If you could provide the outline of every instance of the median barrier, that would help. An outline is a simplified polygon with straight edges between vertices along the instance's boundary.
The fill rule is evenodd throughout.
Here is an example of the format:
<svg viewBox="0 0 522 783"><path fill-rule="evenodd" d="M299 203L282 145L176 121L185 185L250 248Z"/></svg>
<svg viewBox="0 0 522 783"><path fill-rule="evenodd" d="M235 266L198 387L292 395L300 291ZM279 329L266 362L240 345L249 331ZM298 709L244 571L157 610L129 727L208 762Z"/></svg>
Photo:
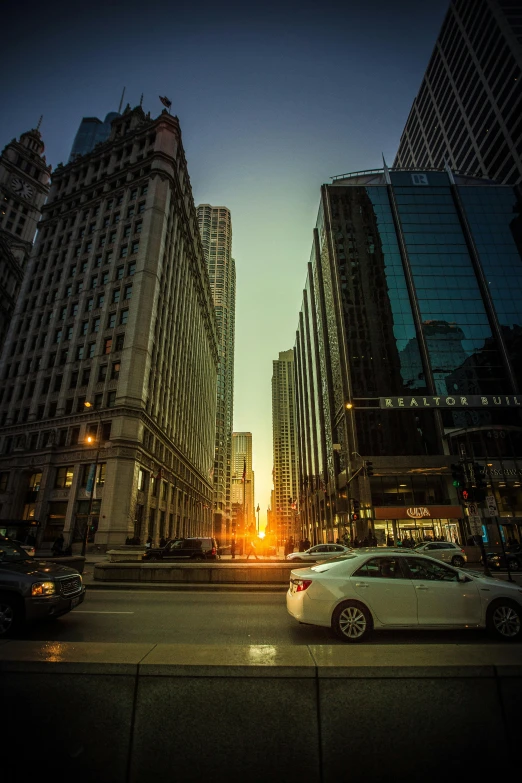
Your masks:
<svg viewBox="0 0 522 783"><path fill-rule="evenodd" d="M291 570L300 565L288 562L270 563L255 562L249 563L201 563L197 562L187 563L109 563L104 561L95 565L93 575L94 581L115 582L136 582L151 583L155 582L227 584L288 584Z"/></svg>
<svg viewBox="0 0 522 783"><path fill-rule="evenodd" d="M3 722L2 739L11 763L2 765L2 783L18 783L22 770L24 779L108 783L137 783L145 780L193 783L207 780L327 783L398 780L405 783L439 779L442 769L451 770L452 778L485 780L485 762L494 760L494 779L512 779L519 774L518 747L521 724L522 669L519 645L455 645L451 644L381 645L212 645L120 644L5 641L0 643L0 683L4 708L10 719ZM30 716L31 733L24 729Z"/></svg>

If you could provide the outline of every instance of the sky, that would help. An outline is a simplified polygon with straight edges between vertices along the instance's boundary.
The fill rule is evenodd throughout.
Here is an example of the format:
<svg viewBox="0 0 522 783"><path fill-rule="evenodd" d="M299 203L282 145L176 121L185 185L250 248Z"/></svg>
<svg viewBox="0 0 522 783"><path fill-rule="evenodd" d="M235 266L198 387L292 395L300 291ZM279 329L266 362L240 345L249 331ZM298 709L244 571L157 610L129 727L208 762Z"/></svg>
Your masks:
<svg viewBox="0 0 522 783"><path fill-rule="evenodd" d="M70 0L28 1L3 8L4 27L18 32L3 39L4 76L0 88L0 147L35 124L43 113L41 131L49 164L65 163L82 116L100 116L117 110L123 88L132 108L143 98L143 109L154 117L163 110L158 95L167 95L180 122L195 202L229 207L232 215L233 249L237 272L234 431L252 431L256 498L263 528L270 503L273 463L271 393L272 363L280 353L293 347L322 185L338 174L382 167L382 155L391 164L448 6L448 0L281 0L277 2L166 0L93 0L80 6Z"/></svg>

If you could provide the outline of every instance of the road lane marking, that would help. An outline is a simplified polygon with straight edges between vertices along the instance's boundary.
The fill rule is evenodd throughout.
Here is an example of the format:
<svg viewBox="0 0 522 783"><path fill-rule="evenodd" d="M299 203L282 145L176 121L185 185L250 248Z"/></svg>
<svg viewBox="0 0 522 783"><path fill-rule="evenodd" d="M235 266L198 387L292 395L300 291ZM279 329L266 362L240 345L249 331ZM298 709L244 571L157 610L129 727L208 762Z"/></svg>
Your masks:
<svg viewBox="0 0 522 783"><path fill-rule="evenodd" d="M83 610L79 610L81 611L76 611L75 614L81 613L90 614L126 614L131 615L129 614L134 614L134 612L126 611L103 611Z"/></svg>

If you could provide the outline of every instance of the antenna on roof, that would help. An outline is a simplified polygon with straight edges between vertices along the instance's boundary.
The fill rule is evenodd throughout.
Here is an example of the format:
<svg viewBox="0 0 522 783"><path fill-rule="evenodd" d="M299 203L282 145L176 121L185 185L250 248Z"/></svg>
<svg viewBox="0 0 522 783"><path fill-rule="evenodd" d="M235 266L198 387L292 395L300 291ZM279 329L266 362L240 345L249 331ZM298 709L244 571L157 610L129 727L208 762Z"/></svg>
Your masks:
<svg viewBox="0 0 522 783"><path fill-rule="evenodd" d="M391 181L389 169L386 163L384 156L382 152L383 166L385 178L385 181L387 184L391 184Z"/></svg>
<svg viewBox="0 0 522 783"><path fill-rule="evenodd" d="M41 124L41 123L43 119L43 115L40 115L40 116L36 129L37 130L39 131Z"/></svg>
<svg viewBox="0 0 522 783"><path fill-rule="evenodd" d="M142 107L143 99L144 95L143 97L143 93L141 94L140 103L140 107Z"/></svg>
<svg viewBox="0 0 522 783"><path fill-rule="evenodd" d="M118 110L119 115L121 113L121 109L123 102L126 87L124 87L123 90Z"/></svg>

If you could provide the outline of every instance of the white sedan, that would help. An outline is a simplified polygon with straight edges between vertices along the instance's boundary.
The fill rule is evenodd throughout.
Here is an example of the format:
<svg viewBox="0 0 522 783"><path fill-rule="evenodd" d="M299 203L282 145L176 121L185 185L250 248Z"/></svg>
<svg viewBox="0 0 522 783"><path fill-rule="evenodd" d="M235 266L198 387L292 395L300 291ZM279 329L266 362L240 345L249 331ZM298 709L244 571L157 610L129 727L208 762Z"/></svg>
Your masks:
<svg viewBox="0 0 522 783"><path fill-rule="evenodd" d="M487 628L499 639L510 641L522 638L522 588L518 585L465 572L415 552L366 548L345 554L339 560L291 571L289 589L287 593L287 610L298 622L332 628L338 637L345 642L357 642L367 639L373 629L414 629Z"/></svg>
<svg viewBox="0 0 522 783"><path fill-rule="evenodd" d="M316 562L326 560L340 556L353 551L351 548L342 545L330 543L331 544L324 544L316 545L304 551L291 553L286 556L286 560L297 562Z"/></svg>

